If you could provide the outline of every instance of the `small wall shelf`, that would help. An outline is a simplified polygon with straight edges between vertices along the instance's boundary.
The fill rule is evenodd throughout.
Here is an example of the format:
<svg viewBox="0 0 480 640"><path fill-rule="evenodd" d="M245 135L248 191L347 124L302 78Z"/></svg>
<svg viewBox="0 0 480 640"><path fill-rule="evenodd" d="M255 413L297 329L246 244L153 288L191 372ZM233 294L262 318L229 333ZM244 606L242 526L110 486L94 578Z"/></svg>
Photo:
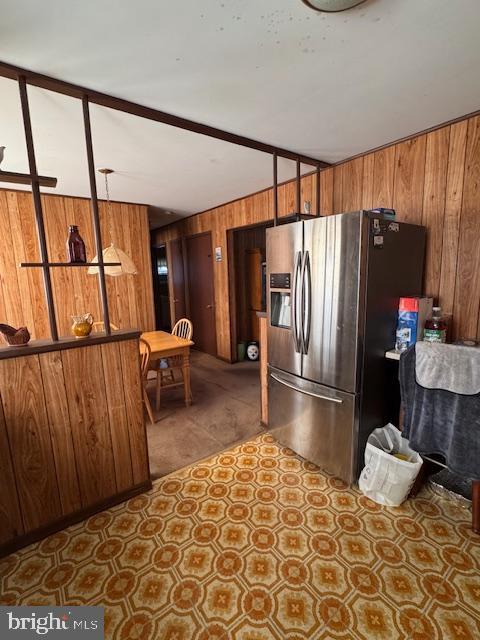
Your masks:
<svg viewBox="0 0 480 640"><path fill-rule="evenodd" d="M32 176L29 174L25 174L13 172L4 171L0 170L0 182L5 182L17 184L22 184L31 185L32 181ZM52 177L38 176L38 181L40 186L46 187L50 187L55 188L57 185L57 178Z"/></svg>
<svg viewBox="0 0 480 640"><path fill-rule="evenodd" d="M40 262L36 263L20 263L19 267L25 268L62 267L99 267L101 263L95 262L78 263L60 262L54 262L56 263L49 262L45 263ZM106 262L102 264L104 267L121 266L120 262L111 263L113 262Z"/></svg>

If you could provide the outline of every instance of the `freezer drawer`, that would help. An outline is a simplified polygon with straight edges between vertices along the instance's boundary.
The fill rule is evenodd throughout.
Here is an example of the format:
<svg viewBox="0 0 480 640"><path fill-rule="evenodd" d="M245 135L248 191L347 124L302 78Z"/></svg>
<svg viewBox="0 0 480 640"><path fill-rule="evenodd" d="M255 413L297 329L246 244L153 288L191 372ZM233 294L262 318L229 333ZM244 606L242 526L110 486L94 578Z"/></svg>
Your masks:
<svg viewBox="0 0 480 640"><path fill-rule="evenodd" d="M269 372L269 427L274 437L282 444L290 448L303 457L350 484L355 480L355 469L356 429L355 420L356 396L311 382L277 369L270 367Z"/></svg>

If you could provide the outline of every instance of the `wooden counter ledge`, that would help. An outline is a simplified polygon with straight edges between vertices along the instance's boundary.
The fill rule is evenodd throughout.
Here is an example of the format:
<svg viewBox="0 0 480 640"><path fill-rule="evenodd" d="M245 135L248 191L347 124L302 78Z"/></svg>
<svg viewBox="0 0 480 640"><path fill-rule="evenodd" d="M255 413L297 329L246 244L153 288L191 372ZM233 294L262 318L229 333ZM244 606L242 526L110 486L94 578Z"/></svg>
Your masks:
<svg viewBox="0 0 480 640"><path fill-rule="evenodd" d="M53 341L49 339L30 341L27 345L17 346L11 346L5 345L0 348L0 360L50 352L102 344L110 342L115 342L139 338L141 332L137 330L120 330L114 331L108 336L103 332L99 332L91 335L85 338L76 338L72 336L62 337L57 341Z"/></svg>

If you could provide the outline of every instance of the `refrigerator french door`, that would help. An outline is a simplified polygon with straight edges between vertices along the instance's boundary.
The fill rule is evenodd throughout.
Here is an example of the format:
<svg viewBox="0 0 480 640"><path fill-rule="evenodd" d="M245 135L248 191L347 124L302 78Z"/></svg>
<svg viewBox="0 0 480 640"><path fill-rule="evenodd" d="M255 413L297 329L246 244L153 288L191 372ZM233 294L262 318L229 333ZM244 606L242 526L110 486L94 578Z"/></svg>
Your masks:
<svg viewBox="0 0 480 640"><path fill-rule="evenodd" d="M350 483L356 479L361 466L366 439L371 431L381 424L385 413L383 388L384 374L384 352L394 346L398 297L421 294L425 233L422 227L404 224L370 213L359 211L278 226L267 230L267 286L269 385L269 426L277 440L311 461Z"/></svg>

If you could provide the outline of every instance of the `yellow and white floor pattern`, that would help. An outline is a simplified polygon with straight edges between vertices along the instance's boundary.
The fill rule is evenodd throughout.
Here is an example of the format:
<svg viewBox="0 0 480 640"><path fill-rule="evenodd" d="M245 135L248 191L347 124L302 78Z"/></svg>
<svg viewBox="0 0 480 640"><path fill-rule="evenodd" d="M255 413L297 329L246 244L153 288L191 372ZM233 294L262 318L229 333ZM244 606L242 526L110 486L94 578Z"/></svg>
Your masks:
<svg viewBox="0 0 480 640"><path fill-rule="evenodd" d="M152 491L84 521L0 561L0 604L97 604L105 607L106 637L122 640L184 640L353 639L472 640L480 638L480 538L471 531L470 513L454 503L426 493L396 509L382 508L279 445L266 433L249 442L155 482Z"/></svg>

